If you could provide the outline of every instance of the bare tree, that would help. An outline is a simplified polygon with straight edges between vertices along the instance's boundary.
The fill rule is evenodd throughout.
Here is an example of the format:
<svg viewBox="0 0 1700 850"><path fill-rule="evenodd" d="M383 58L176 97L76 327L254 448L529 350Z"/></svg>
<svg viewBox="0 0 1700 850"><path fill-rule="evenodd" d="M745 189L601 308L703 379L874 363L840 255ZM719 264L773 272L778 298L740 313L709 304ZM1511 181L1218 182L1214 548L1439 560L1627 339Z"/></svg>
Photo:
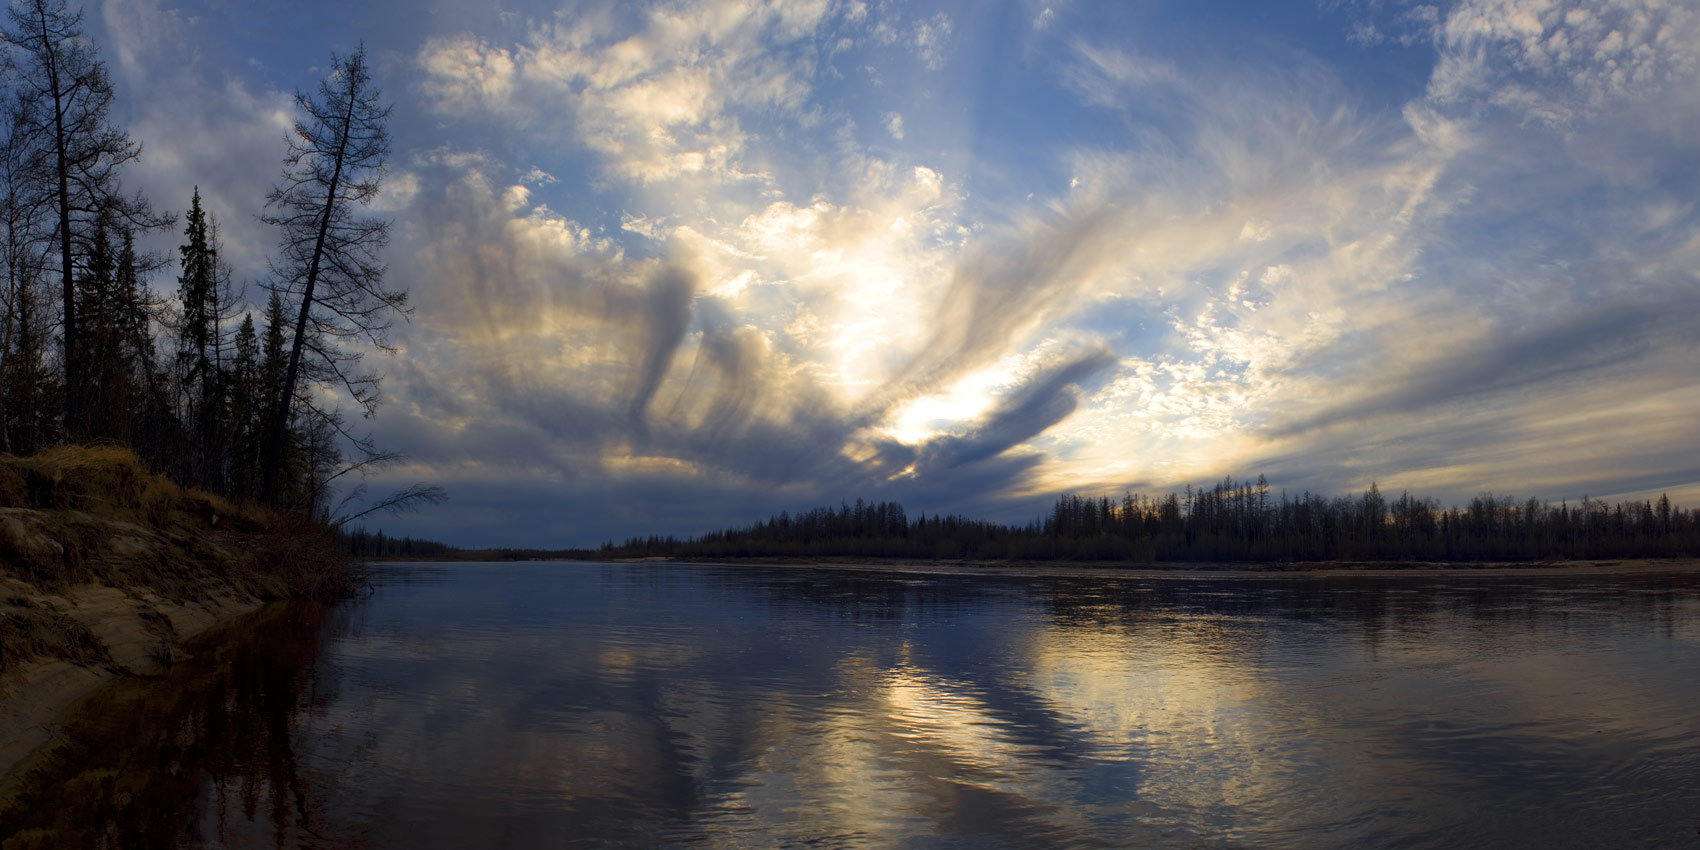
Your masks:
<svg viewBox="0 0 1700 850"><path fill-rule="evenodd" d="M342 528L352 521L376 513L407 513L428 505L438 505L447 500L447 494L441 487L417 483L403 487L365 506L359 511L350 513L353 507L361 503L368 490L363 479L385 466L404 461L405 457L397 452L378 452L350 465L320 482L321 489L327 490L338 478L355 472L363 480L348 491L329 513L329 525L333 528Z"/></svg>
<svg viewBox="0 0 1700 850"><path fill-rule="evenodd" d="M350 343L392 352L387 338L393 316L407 313L406 292L384 288L384 268L377 256L388 240L388 222L356 213L376 196L389 148L385 124L391 111L373 88L362 47L348 57L333 57L330 74L320 83L317 98L298 93L296 102L304 114L290 136L282 182L271 191L263 220L280 228L282 245L273 266L273 288L299 304L280 404L273 415L263 487L266 500L275 502L282 449L294 402L314 407L302 384L340 387L370 415L378 401L378 376L358 371L361 353L348 347ZM355 439L355 445L366 452L370 444Z"/></svg>
<svg viewBox="0 0 1700 850"><path fill-rule="evenodd" d="M2 37L16 52L12 62L19 115L15 131L24 167L40 177L49 189L46 198L62 289L63 386L67 431L74 435L81 427L83 397L80 355L81 335L76 298L77 265L102 218L116 226L145 231L170 224L170 218L156 215L140 196L124 196L119 188L118 169L139 157L141 149L126 133L108 124L107 114L114 97L111 82L92 42L82 32L82 11L70 12L63 0L20 0L9 9L9 24Z"/></svg>
<svg viewBox="0 0 1700 850"><path fill-rule="evenodd" d="M40 420L39 411L28 409L39 405L36 374L41 364L34 290L42 278L43 245L41 223L46 200L40 176L25 166L23 138L19 129L22 111L13 107L5 113L4 135L0 139L0 263L5 269L0 285L0 383L5 384L0 396L0 452L11 453L20 448L34 448L34 442L25 437L17 447L13 441L14 423L23 419Z"/></svg>

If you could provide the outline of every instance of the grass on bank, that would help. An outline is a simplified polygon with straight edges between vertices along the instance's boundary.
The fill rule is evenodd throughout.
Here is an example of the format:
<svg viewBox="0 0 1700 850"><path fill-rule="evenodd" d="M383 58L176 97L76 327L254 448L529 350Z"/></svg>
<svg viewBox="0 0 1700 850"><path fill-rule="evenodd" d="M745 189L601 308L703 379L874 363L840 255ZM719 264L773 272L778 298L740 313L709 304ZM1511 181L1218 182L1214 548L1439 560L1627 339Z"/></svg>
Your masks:
<svg viewBox="0 0 1700 850"><path fill-rule="evenodd" d="M63 446L28 457L0 456L0 672L29 658L52 657L90 665L103 662L100 644L65 609L62 595L78 585L99 584L137 593L147 591L174 602L190 603L222 596L243 596L269 600L293 597L327 597L346 592L350 583L349 560L326 529L298 513L279 513L258 505L238 505L208 491L182 487L166 477L149 472L131 450L114 446Z"/></svg>

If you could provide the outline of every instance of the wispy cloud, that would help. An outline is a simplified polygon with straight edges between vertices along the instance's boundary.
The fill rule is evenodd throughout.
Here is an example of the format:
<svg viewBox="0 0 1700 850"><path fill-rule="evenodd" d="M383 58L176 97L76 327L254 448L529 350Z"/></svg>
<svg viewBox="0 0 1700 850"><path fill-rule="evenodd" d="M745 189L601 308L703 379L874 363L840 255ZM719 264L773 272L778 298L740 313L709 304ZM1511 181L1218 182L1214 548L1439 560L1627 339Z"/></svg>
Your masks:
<svg viewBox="0 0 1700 850"><path fill-rule="evenodd" d="M1684 486L1699 494L1689 423L1700 413L1691 304L1700 288L1700 215L1688 189L1700 116L1700 14L1683 5L1639 0L1329 6L1324 28L1274 37L1160 5L1084 14L1070 3L1023 3L1010 35L951 5L710 0L562 7L523 3L498 20L462 14L417 21L382 46L407 128L378 207L398 222L390 268L419 304L375 427L416 459L408 473L454 484L458 508L501 515L502 482L590 519L553 523L516 508L513 539L583 542L615 521L679 532L805 503L857 495L914 499L919 510L1026 511L1058 490L1157 487L1265 471L1281 487L1336 491L1377 482L1456 498L1493 485L1553 498ZM140 0L108 0L103 9L125 84L145 103L184 102L174 113L139 108L135 133L149 146L139 178L151 193L171 195L198 181L258 272L271 241L247 216L275 169L289 102L257 73L227 77L191 50L200 19Z"/></svg>

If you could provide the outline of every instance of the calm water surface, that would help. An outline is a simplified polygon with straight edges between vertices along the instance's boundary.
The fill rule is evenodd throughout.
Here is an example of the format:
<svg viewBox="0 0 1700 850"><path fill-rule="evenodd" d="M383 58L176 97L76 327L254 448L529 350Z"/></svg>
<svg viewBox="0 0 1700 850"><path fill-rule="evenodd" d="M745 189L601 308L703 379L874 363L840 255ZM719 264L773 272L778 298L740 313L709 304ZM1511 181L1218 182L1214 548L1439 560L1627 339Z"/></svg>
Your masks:
<svg viewBox="0 0 1700 850"><path fill-rule="evenodd" d="M386 565L368 598L330 608L276 608L204 644L166 680L112 690L76 726L70 755L0 830L13 847L1111 847L1700 847L1700 576L1039 580L649 565Z"/></svg>

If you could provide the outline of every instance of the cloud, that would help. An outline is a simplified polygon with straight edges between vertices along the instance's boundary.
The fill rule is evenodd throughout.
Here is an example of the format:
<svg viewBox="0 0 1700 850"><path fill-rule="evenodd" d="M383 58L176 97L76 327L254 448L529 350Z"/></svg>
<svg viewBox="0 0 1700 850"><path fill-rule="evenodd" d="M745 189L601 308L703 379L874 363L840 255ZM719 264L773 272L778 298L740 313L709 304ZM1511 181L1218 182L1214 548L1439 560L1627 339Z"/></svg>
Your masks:
<svg viewBox="0 0 1700 850"><path fill-rule="evenodd" d="M425 75L422 85L423 93L436 109L451 115L464 116L482 109L503 110L508 107L516 86L517 68L510 50L492 48L480 40L464 36L459 38L433 39L422 48L420 62Z"/></svg>
<svg viewBox="0 0 1700 850"><path fill-rule="evenodd" d="M1102 348L1046 361L1015 386L993 391L1003 400L969 431L923 448L893 441L857 403L859 399L913 397L921 389L899 374L903 362L834 361L837 352L884 345L895 355L925 349L921 330L938 322L927 306L949 282L949 263L961 237L942 214L951 197L940 176L924 168L905 173L874 167L885 183L879 208L819 203L806 208L778 202L709 238L693 228L643 230L667 241L666 259L634 260L612 242L546 209L511 202L514 188L492 183L481 159L444 152L417 166L424 188L414 203L425 227L411 242L418 253L395 270L414 282L423 312L407 331L407 362L390 375L400 414L383 413L385 434L416 459L414 474L453 481L507 474L530 478L544 474L632 493L670 486L700 489L710 479L742 500L779 505L781 497L826 498L841 492L927 494L940 501L953 492L995 493L1013 487L1036 462L1022 445L1067 416L1079 401L1074 388L1112 362ZM857 340L813 336L794 322L798 313L829 316L846 328L886 326ZM957 359L955 372L1005 349L978 343L972 357ZM734 267L754 275L742 290L723 285ZM925 454L926 482L903 476ZM989 333L987 315L973 323L973 334ZM889 311L886 295L916 310ZM955 489L949 480L976 482L972 491ZM926 280L912 276L943 262Z"/></svg>
<svg viewBox="0 0 1700 850"><path fill-rule="evenodd" d="M286 138L295 117L293 97L283 91L256 89L237 76L224 74L204 61L195 47L205 35L198 20L149 0L104 0L100 20L117 63L120 108L129 113L123 125L143 147L143 157L125 170L127 188L139 190L162 210L187 209L193 190L199 189L203 206L219 224L225 259L232 263L240 282L263 278L277 236L254 218L281 167ZM173 231L143 242L174 259L181 234Z"/></svg>
<svg viewBox="0 0 1700 850"><path fill-rule="evenodd" d="M1073 291L1091 282L1119 235L1109 211L1093 210L1061 217L1054 221L1034 220L1024 223L1010 239L999 240L1002 250L985 247L971 249L958 259L950 286L929 326L933 329L914 357L884 390L870 399L869 416L884 415L894 404L934 389L969 370L982 365L1028 333L1076 307Z"/></svg>
<svg viewBox="0 0 1700 850"><path fill-rule="evenodd" d="M1187 27L1145 31L1111 14L1085 19L1035 1L1018 12L1019 43L901 4L710 0L559 10L521 5L501 21L430 19L379 49L396 75L398 152L376 207L397 221L391 271L420 305L391 373L378 435L417 457L410 474L462 487L495 516L503 482L584 515L584 529L616 514L634 530L692 531L783 508L861 495L1004 517L1038 509L1054 491L1161 487L1267 471L1279 486L1336 492L1377 480L1449 497L1510 480L1556 495L1681 483L1694 442L1679 425L1696 414L1689 310L1700 265L1700 214L1684 187L1696 167L1695 12L1651 0L1358 5L1326 44L1258 41L1256 49L1223 56ZM103 8L122 82L146 105L133 129L148 148L135 178L160 198L201 181L247 268L261 272L272 240L250 217L276 168L291 105L273 86L215 73L194 14L111 0ZM538 507L509 529L551 543L588 533ZM993 76L923 73L1006 47L1022 57ZM1389 64L1390 75L1360 74L1339 58Z"/></svg>
<svg viewBox="0 0 1700 850"><path fill-rule="evenodd" d="M1660 150L1650 161L1671 162L1674 152L1595 123L1571 125L1565 146L1539 127L1461 109L1431 91L1393 122L1328 110L1340 81L1304 61L1252 83L1172 74L1164 60L1076 41L1080 61L1063 74L1087 104L1111 108L1185 111L1136 155L1114 150L1082 151L1071 170L1102 197L1140 197L1146 209L1094 206L1093 191L1072 202L1106 217L1102 239L1121 266L1120 285L1095 287L1130 319L1157 327L1076 414L1049 431L1033 480L1057 487L1177 486L1185 481L1272 470L1330 493L1400 471L1446 498L1469 492L1461 481L1531 480L1536 457L1566 432L1538 424L1557 398L1644 371L1671 379L1695 331L1673 305L1693 296L1694 276L1666 259L1692 242L1691 212L1644 176L1623 168L1629 144ZM1590 450L1565 468L1571 479L1608 479L1605 453ZM1485 422L1521 423L1528 449L1509 452ZM1558 200L1588 193L1614 198L1581 215ZM1601 392L1600 409L1629 404L1633 394ZM1471 462L1480 441L1496 446L1493 461ZM1038 321L1046 329L1077 322L1067 314ZM1534 201L1524 187L1551 189L1552 201ZM1686 381L1652 383L1662 399ZM998 269L1022 269L1023 262L1000 257ZM1690 441L1666 437L1664 454Z"/></svg>
<svg viewBox="0 0 1700 850"><path fill-rule="evenodd" d="M459 117L476 108L495 112L519 126L546 120L540 115L559 110L574 120L551 124L550 132L570 132L602 156L609 174L645 185L704 174L718 180L760 179L763 175L744 166L746 110L801 110L816 60L811 38L827 19L831 6L824 2L754 4L716 0L692 4L654 4L641 12L635 28L617 22L612 16L588 16L538 25L515 47L492 47L472 36L428 41L417 55L417 66L425 75L422 91L435 110Z"/></svg>
<svg viewBox="0 0 1700 850"><path fill-rule="evenodd" d="M943 436L930 441L921 448L916 465L921 474L938 469L950 469L1000 455L1056 425L1074 412L1079 402L1076 386L1112 366L1117 360L1109 350L1099 349L1070 357L1041 370L965 434Z"/></svg>
<svg viewBox="0 0 1700 850"><path fill-rule="evenodd" d="M1650 100L1674 89L1688 89L1700 76L1700 12L1687 5L1644 0L1556 4L1531 0L1469 0L1452 9L1437 27L1440 55L1429 85L1429 97L1440 104L1486 103L1548 124L1564 124L1629 100Z"/></svg>
<svg viewBox="0 0 1700 850"><path fill-rule="evenodd" d="M683 339L691 319L690 303L695 287L694 277L686 270L675 267L667 267L660 270L648 281L644 297L645 303L639 312L648 319L647 340L642 356L637 387L630 406L632 420L641 422L664 375L672 364L675 353Z"/></svg>
<svg viewBox="0 0 1700 850"><path fill-rule="evenodd" d="M884 126L893 139L900 141L904 139L904 124L902 115L896 112L888 112L885 116Z"/></svg>
<svg viewBox="0 0 1700 850"><path fill-rule="evenodd" d="M917 22L910 43L916 55L929 70L938 70L944 65L947 44L952 32L952 24L950 18L941 11L931 18Z"/></svg>
<svg viewBox="0 0 1700 850"><path fill-rule="evenodd" d="M1691 340L1700 339L1700 322L1680 306L1692 296L1679 289L1639 303L1618 304L1581 314L1566 314L1553 323L1521 332L1490 326L1477 340L1439 352L1438 356L1402 370L1385 388L1373 389L1361 398L1325 407L1307 419L1281 425L1274 433L1284 436L1373 418L1406 416L1476 399L1490 399L1503 404L1516 396L1543 389L1562 391L1580 376L1620 371L1624 364L1644 364L1654 356L1694 348Z"/></svg>

